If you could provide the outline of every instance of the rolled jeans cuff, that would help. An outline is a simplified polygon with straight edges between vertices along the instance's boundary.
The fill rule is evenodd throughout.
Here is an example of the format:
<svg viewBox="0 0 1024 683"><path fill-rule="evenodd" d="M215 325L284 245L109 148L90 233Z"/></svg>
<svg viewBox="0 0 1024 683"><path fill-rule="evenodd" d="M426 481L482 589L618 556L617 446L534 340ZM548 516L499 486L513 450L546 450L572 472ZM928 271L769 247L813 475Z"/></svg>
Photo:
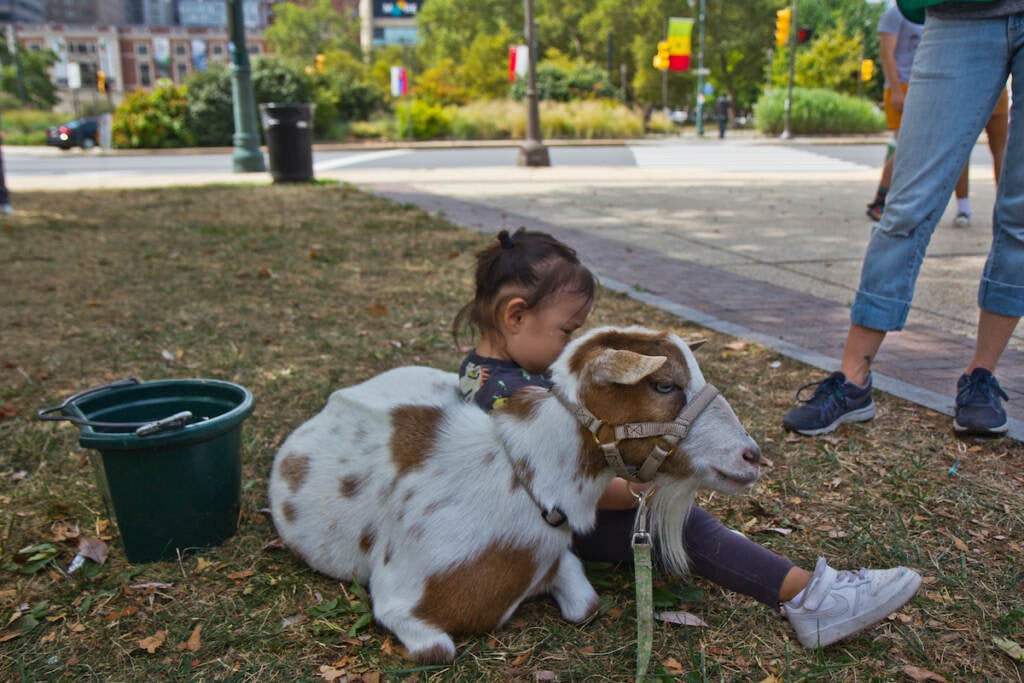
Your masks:
<svg viewBox="0 0 1024 683"><path fill-rule="evenodd" d="M1024 313L1024 287L998 282L983 276L979 289L978 304L982 310L999 315L1011 317L1021 317Z"/></svg>
<svg viewBox="0 0 1024 683"><path fill-rule="evenodd" d="M899 330L904 327L910 310L910 302L901 301L872 294L863 290L858 290L851 308L851 322L864 327L885 332Z"/></svg>

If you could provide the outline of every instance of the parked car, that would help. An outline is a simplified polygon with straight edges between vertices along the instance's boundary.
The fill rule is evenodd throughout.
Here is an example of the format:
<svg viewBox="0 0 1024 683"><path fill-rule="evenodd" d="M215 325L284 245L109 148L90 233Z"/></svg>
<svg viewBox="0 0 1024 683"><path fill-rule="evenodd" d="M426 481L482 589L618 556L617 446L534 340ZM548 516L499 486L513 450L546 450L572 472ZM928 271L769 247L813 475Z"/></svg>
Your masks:
<svg viewBox="0 0 1024 683"><path fill-rule="evenodd" d="M46 141L47 145L55 146L65 150L78 146L85 150L96 146L99 142L99 127L97 118L90 117L75 120L56 126L52 126L47 129Z"/></svg>

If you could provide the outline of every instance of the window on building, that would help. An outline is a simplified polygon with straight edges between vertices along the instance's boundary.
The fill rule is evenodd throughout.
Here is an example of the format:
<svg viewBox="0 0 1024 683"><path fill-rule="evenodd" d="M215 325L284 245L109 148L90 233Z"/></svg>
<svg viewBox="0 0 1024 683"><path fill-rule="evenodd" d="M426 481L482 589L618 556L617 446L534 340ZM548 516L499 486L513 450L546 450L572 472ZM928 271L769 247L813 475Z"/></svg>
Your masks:
<svg viewBox="0 0 1024 683"><path fill-rule="evenodd" d="M259 46L257 45L248 45L247 47L249 55L254 55L259 54Z"/></svg>
<svg viewBox="0 0 1024 683"><path fill-rule="evenodd" d="M138 65L139 77L139 82L141 86L148 87L152 85L151 69L149 63L143 63Z"/></svg>
<svg viewBox="0 0 1024 683"><path fill-rule="evenodd" d="M186 56L187 54L186 45L175 45L175 54L178 56Z"/></svg>
<svg viewBox="0 0 1024 683"><path fill-rule="evenodd" d="M177 78L177 82L181 83L185 81L188 75L188 66L186 63L178 62L176 64Z"/></svg>
<svg viewBox="0 0 1024 683"><path fill-rule="evenodd" d="M212 47L212 54L215 55L222 55L223 53L223 46L219 44L214 44Z"/></svg>
<svg viewBox="0 0 1024 683"><path fill-rule="evenodd" d="M142 56L148 55L149 51L148 49L148 45L144 44L137 44L136 47L136 54Z"/></svg>

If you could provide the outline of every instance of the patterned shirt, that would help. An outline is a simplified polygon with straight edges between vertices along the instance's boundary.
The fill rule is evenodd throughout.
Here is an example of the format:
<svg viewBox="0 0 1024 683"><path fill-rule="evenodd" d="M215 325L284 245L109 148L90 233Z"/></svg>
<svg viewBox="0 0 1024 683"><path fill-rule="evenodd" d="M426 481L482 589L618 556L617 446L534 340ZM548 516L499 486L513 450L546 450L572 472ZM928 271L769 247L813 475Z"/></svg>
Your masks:
<svg viewBox="0 0 1024 683"><path fill-rule="evenodd" d="M537 386L549 389L553 384L549 375L529 373L512 360L502 360L481 356L471 351L462 362L459 373L459 391L464 400L474 402L484 410L488 412L505 405L510 397L521 388L528 386Z"/></svg>

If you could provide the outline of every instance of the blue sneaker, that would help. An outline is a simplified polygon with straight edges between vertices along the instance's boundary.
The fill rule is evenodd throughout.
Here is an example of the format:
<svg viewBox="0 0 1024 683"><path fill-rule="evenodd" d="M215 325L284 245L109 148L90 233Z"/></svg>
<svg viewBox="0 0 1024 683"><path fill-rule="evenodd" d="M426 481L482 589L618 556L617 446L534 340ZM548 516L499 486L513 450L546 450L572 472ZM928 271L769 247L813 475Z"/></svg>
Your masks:
<svg viewBox="0 0 1024 683"><path fill-rule="evenodd" d="M862 388L848 382L844 373L836 371L821 382L808 384L797 390L796 399L804 404L789 411L783 418L783 425L786 430L809 436L825 434L834 431L842 422L862 422L870 420L875 416L875 408L872 397L872 383L870 373L866 385ZM817 387L810 399L805 400L800 398L802 391L813 386Z"/></svg>
<svg viewBox="0 0 1024 683"><path fill-rule="evenodd" d="M953 425L954 431L958 433L992 436L1000 436L1008 430L1007 415L1002 405L1002 400L1009 400L1007 395L1001 388L997 380L989 370L977 366L970 374L964 374L958 379L955 415Z"/></svg>

